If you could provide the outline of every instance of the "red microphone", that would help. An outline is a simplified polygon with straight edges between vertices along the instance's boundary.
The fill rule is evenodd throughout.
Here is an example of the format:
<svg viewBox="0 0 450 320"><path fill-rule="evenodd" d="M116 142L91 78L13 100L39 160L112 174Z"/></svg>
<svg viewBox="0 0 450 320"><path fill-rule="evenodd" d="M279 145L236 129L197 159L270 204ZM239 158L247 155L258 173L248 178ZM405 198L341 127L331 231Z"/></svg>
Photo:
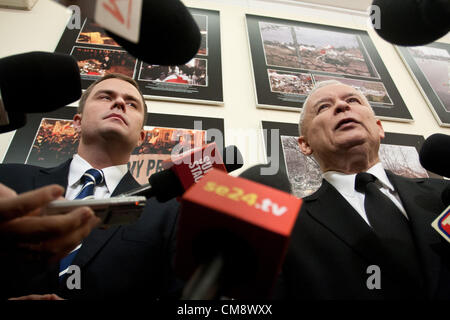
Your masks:
<svg viewBox="0 0 450 320"><path fill-rule="evenodd" d="M242 156L239 151L235 146L229 146L223 152L223 159L218 149L215 142L213 142L187 151L163 162L162 166L165 170L155 173L149 177L149 184L137 188L121 195L122 196L144 196L148 198L155 196L159 202L165 202L169 200L182 195L189 187L197 182L208 172L214 168L230 172L243 166Z"/></svg>
<svg viewBox="0 0 450 320"><path fill-rule="evenodd" d="M182 195L177 238L177 254L175 258L175 268L181 279L188 279L195 273L185 289L184 298L193 299L215 298L218 294L234 298L265 298L269 297L281 268L287 249L291 233L303 200L281 191L246 179L233 177L220 170L213 169L202 179ZM281 179L276 174L272 180Z"/></svg>

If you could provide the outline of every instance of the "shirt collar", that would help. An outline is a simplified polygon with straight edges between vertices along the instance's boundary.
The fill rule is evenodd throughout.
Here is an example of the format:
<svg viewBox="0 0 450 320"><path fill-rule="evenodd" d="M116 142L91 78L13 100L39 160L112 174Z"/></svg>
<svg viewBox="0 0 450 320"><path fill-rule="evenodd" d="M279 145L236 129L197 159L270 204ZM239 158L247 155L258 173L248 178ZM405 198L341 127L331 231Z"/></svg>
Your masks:
<svg viewBox="0 0 450 320"><path fill-rule="evenodd" d="M322 174L323 178L327 180L331 184L338 190L343 193L347 195L352 195L355 191L354 187L356 174L345 174L340 172L334 171L328 171ZM373 174L379 181L384 187L394 191L394 188L390 182L382 165L380 161L373 166L367 170L367 172Z"/></svg>
<svg viewBox="0 0 450 320"><path fill-rule="evenodd" d="M109 192L112 193L115 189L121 180L125 175L128 171L128 167L126 163L122 165L112 166L104 168L102 170L104 174L106 186ZM85 172L92 167L87 161L77 154L75 154L71 162L69 171L68 186L70 187L78 183Z"/></svg>

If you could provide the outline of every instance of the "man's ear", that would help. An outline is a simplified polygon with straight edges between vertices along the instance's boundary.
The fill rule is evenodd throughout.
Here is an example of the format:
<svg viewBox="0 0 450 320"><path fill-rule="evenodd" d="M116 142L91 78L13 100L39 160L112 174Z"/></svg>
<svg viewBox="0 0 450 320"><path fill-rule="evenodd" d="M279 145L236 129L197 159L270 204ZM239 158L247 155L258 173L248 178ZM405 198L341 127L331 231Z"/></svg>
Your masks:
<svg viewBox="0 0 450 320"><path fill-rule="evenodd" d="M137 143L136 147L140 146L143 142L146 136L145 130L143 129L142 128L139 135L139 139Z"/></svg>
<svg viewBox="0 0 450 320"><path fill-rule="evenodd" d="M381 139L382 139L386 136L385 135L384 129L382 125L381 120L377 119L376 123L379 128L379 134Z"/></svg>
<svg viewBox="0 0 450 320"><path fill-rule="evenodd" d="M81 132L81 126L82 114L78 114L78 113L74 115L73 120L73 126L76 132Z"/></svg>
<svg viewBox="0 0 450 320"><path fill-rule="evenodd" d="M305 136L300 136L298 139L299 146L302 153L307 156L311 155L313 152L312 148L310 146L307 141Z"/></svg>

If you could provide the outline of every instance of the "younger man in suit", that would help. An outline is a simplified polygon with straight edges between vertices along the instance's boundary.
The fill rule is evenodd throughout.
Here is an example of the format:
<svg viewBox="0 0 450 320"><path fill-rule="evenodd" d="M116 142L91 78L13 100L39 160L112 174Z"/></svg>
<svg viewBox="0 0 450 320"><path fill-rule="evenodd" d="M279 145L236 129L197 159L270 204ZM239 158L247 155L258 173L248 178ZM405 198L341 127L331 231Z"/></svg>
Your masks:
<svg viewBox="0 0 450 320"><path fill-rule="evenodd" d="M124 298L128 299L142 297L149 299L171 295L171 290L180 289L172 287L171 260L173 249L174 230L178 207L176 201L162 205L150 199L140 219L135 225L115 227L104 230L96 229L86 238L73 254L74 258L69 264L79 266L81 273L81 289L72 289L67 287L65 281L59 280L68 269L60 270L58 265L30 281L27 277L27 266L20 266L20 273L14 277L9 289L12 295L56 293L65 298L99 299L106 298ZM91 176L95 186L93 192L93 198L103 198L118 195L139 185L126 168L132 151L136 146L140 145L145 137L143 127L146 117L146 104L137 84L133 79L119 74L109 74L92 84L82 95L77 113L74 117L74 127L81 135L77 154L70 160L55 168L48 169L26 165L0 165L0 181L20 193L50 184L58 184L66 188L65 199L80 198L86 188L86 176Z"/></svg>
<svg viewBox="0 0 450 320"><path fill-rule="evenodd" d="M433 179L406 179L384 170L379 160L378 151L384 132L381 122L375 115L365 96L356 89L336 81L326 81L316 85L305 102L300 121L299 145L303 154L313 156L320 166L324 178L319 190L305 199L294 229L276 296L280 298L306 299L419 299L450 298L450 246L429 225L444 208L440 195L449 182Z"/></svg>

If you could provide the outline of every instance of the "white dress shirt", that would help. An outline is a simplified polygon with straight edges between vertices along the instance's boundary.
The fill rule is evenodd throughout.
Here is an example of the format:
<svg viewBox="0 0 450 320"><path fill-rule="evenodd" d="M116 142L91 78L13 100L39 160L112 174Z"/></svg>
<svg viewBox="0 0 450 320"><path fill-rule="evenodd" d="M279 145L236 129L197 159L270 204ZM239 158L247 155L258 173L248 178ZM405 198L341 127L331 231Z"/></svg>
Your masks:
<svg viewBox="0 0 450 320"><path fill-rule="evenodd" d="M355 190L355 182L356 174L344 174L340 172L332 171L323 172L323 178L327 180L330 184L334 186L337 190L361 216L365 220L368 225L370 225L364 207L365 194ZM381 191L392 200L395 205L399 208L406 218L408 218L405 210L397 193L388 178L385 171L380 162L371 167L367 172L375 176L378 180L375 182Z"/></svg>
<svg viewBox="0 0 450 320"><path fill-rule="evenodd" d="M99 185L94 188L94 198L96 199L109 198L123 177L124 177L128 170L127 164L113 166L102 169L105 178L105 182ZM65 199L73 200L81 190L82 186L80 179L87 170L93 168L90 164L80 156L78 154L74 155L70 165L68 180L68 185L66 189Z"/></svg>

